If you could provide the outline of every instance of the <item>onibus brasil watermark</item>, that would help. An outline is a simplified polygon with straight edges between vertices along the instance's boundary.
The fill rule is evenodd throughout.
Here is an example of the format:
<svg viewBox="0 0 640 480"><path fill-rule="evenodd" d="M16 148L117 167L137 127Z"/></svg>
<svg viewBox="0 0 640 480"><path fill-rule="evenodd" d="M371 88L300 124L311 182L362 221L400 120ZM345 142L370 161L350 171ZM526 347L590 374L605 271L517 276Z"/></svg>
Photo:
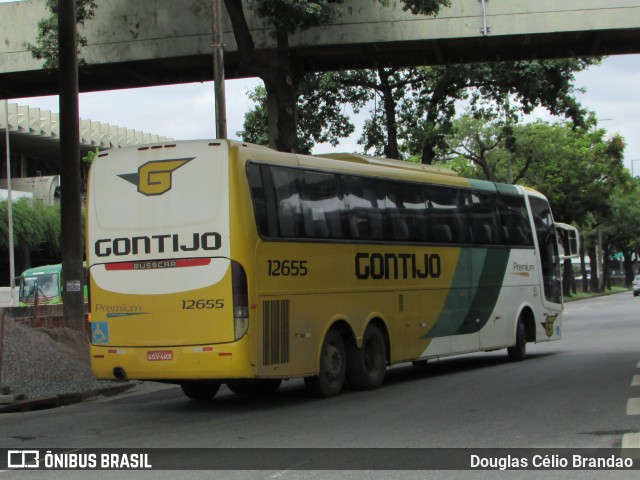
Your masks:
<svg viewBox="0 0 640 480"><path fill-rule="evenodd" d="M106 469L112 470L147 469L152 469L148 453L99 453L65 452L60 453L47 450L43 453L37 449L25 449L23 450L7 450L7 468L12 469Z"/></svg>

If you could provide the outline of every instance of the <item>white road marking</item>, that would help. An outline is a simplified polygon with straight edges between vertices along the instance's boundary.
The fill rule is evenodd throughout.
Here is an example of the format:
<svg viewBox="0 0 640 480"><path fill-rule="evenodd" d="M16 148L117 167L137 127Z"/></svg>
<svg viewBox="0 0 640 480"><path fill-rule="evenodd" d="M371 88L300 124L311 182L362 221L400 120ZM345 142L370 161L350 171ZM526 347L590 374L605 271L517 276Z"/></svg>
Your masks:
<svg viewBox="0 0 640 480"><path fill-rule="evenodd" d="M630 398L629 400L628 398L627 409L627 415L640 415L640 398Z"/></svg>
<svg viewBox="0 0 640 480"><path fill-rule="evenodd" d="M632 379L631 386L640 386L640 375L634 375Z"/></svg>
<svg viewBox="0 0 640 480"><path fill-rule="evenodd" d="M640 433L628 433L623 435L622 440L622 445L621 447L623 451L622 454L623 457L632 458L640 458Z"/></svg>

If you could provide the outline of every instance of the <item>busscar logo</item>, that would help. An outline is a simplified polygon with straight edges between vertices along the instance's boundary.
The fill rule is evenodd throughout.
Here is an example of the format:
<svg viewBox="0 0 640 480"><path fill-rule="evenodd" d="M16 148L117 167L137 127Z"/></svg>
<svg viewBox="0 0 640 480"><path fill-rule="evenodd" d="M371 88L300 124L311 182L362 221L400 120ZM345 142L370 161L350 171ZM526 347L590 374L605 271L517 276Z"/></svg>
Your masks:
<svg viewBox="0 0 640 480"><path fill-rule="evenodd" d="M120 174L119 177L131 183L137 187L138 192L148 196L154 196L161 195L172 189L172 178L173 172L195 158L195 156L190 158L175 159L150 161L139 167L137 173Z"/></svg>

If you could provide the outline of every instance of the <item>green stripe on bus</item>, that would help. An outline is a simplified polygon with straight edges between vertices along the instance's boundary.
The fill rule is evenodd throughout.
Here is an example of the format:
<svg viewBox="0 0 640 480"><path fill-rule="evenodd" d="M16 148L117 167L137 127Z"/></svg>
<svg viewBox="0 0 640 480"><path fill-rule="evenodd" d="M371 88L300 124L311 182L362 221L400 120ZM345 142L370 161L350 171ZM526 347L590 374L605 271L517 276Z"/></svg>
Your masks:
<svg viewBox="0 0 640 480"><path fill-rule="evenodd" d="M496 183L495 186L498 192L502 194L515 195L522 195L516 186L509 184Z"/></svg>
<svg viewBox="0 0 640 480"><path fill-rule="evenodd" d="M490 192L495 193L496 191L496 185L495 183L484 180L470 179L470 184L472 189Z"/></svg>
<svg viewBox="0 0 640 480"><path fill-rule="evenodd" d="M454 334L463 334L476 333L488 322L497 302L498 297L502 288L505 273L508 262L510 249L474 249L477 250L484 250L483 261L479 279L472 282L472 284L477 286L472 293L472 299L470 308L462 324ZM479 252L474 252L473 256L482 254Z"/></svg>
<svg viewBox="0 0 640 480"><path fill-rule="evenodd" d="M446 336L474 333L480 330L488 321L495 307L502 286L510 252L509 248L470 248L462 249L451 286L441 312L433 326L428 333L420 338L434 338Z"/></svg>

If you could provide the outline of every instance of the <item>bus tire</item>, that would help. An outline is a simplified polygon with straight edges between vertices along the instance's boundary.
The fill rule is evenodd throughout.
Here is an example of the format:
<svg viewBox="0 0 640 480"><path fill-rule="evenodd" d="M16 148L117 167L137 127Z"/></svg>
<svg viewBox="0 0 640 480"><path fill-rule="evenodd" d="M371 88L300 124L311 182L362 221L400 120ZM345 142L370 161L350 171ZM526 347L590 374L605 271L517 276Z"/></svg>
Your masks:
<svg viewBox="0 0 640 480"><path fill-rule="evenodd" d="M217 393L221 385L221 383L217 381L193 381L189 382L185 382L180 385L184 394L189 398L196 401L206 401L212 399Z"/></svg>
<svg viewBox="0 0 640 480"><path fill-rule="evenodd" d="M362 348L358 348L354 345L348 349L347 355L347 380L352 387L359 389L368 390L375 389L381 386L385 378L387 362L387 356L385 339L381 331L377 326L370 324L365 330L362 343Z"/></svg>
<svg viewBox="0 0 640 480"><path fill-rule="evenodd" d="M227 382L227 387L234 393L239 395L255 397L259 397L273 395L278 389L282 382L282 379L243 379L239 380L232 380Z"/></svg>
<svg viewBox="0 0 640 480"><path fill-rule="evenodd" d="M327 332L321 348L319 367L319 372L317 376L307 377L304 380L306 389L311 396L318 398L324 398L337 395L342 389L345 382L347 362L347 357L344 342L339 332L334 329L332 329Z"/></svg>
<svg viewBox="0 0 640 480"><path fill-rule="evenodd" d="M522 361L526 356L526 331L524 323L521 318L519 318L516 329L516 342L514 346L507 348L508 355L509 361Z"/></svg>

